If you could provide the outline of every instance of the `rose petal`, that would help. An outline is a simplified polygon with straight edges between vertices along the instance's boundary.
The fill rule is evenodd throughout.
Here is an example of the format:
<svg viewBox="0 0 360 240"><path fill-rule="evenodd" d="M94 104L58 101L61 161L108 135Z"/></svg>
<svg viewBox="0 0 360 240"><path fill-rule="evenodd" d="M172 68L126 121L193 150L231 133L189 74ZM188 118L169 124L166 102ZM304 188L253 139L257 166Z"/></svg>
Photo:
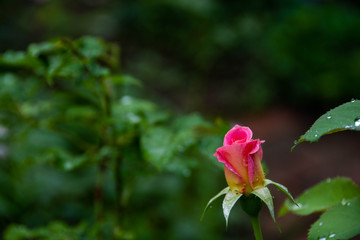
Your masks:
<svg viewBox="0 0 360 240"><path fill-rule="evenodd" d="M243 193L245 189L246 183L242 178L242 177L234 173L226 167L224 167L224 169L226 180L230 189L234 190L234 189L238 190L239 193Z"/></svg>
<svg viewBox="0 0 360 240"><path fill-rule="evenodd" d="M228 131L224 138L223 146L231 145L235 143L243 143L248 141L251 140L252 136L252 132L250 128L246 127L238 126L240 125L235 125L232 129Z"/></svg>
<svg viewBox="0 0 360 240"><path fill-rule="evenodd" d="M224 166L237 175L241 177L245 181L252 185L254 177L258 171L257 165L254 161L253 157L261 148L260 144L260 140L253 140L248 142L225 146L218 148L216 153L214 154L218 159L218 161L224 163ZM257 161L262 154L262 150L260 155L256 155Z"/></svg>

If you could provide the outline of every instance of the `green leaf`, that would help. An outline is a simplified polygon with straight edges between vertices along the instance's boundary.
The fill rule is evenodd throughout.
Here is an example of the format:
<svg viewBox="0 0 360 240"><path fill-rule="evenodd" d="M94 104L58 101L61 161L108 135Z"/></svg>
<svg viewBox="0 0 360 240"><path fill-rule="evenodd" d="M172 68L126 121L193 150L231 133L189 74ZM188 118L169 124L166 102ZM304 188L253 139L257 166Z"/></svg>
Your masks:
<svg viewBox="0 0 360 240"><path fill-rule="evenodd" d="M298 206L293 204L288 201L285 202L285 207L290 211L296 214L301 215L308 215L315 212L323 211L339 203L339 202L359 196L360 196L360 188L356 185L348 178L340 178L328 179L320 183L309 189L296 199ZM287 214L283 209L281 215Z"/></svg>
<svg viewBox="0 0 360 240"><path fill-rule="evenodd" d="M238 192L234 192L230 190L230 191L227 192L223 201L223 212L226 222L226 226L228 226L228 219L232 208L237 201L237 200L243 195Z"/></svg>
<svg viewBox="0 0 360 240"><path fill-rule="evenodd" d="M93 61L86 65L91 73L96 77L104 77L109 75L110 74L110 70L108 68L104 67L97 63Z"/></svg>
<svg viewBox="0 0 360 240"><path fill-rule="evenodd" d="M352 100L352 101L341 105L329 111L325 114L318 118L308 131L303 135L299 139L292 148L293 149L300 143L304 141L315 142L319 140L321 136L332 133L340 131L349 130L353 130L360 131L360 100Z"/></svg>
<svg viewBox="0 0 360 240"><path fill-rule="evenodd" d="M80 155L74 155L63 149L57 148L52 150L53 160L53 164L58 168L62 170L69 171L70 171L82 165L88 160L88 156L86 154Z"/></svg>
<svg viewBox="0 0 360 240"><path fill-rule="evenodd" d="M101 55L105 53L106 49L106 44L99 38L92 37L88 36L85 36L75 41L75 45L80 53L86 58L92 59L100 57Z"/></svg>
<svg viewBox="0 0 360 240"><path fill-rule="evenodd" d="M161 170L164 164L166 164L170 160L171 154L170 149L170 145L172 141L173 135L169 129L162 127L149 128L142 136L141 139L141 146L144 157L151 163L156 167Z"/></svg>
<svg viewBox="0 0 360 240"><path fill-rule="evenodd" d="M274 185L276 187L288 196L293 202L294 203L297 205L296 201L294 199L288 189L288 188L280 184L268 179L265 179L265 186L269 185L270 184Z"/></svg>
<svg viewBox="0 0 360 240"><path fill-rule="evenodd" d="M276 225L279 230L280 231L281 231L277 223L275 218L273 201L272 196L268 188L266 187L261 187L256 189L251 193L253 194L260 198L267 206L269 210L271 216Z"/></svg>
<svg viewBox="0 0 360 240"><path fill-rule="evenodd" d="M6 230L4 234L4 240L26 240L30 239L53 240L64 240L62 239L73 240L80 239L83 237L84 227L84 223L74 227L69 226L64 223L55 221L50 223L46 226L31 229L23 225L10 225Z"/></svg>
<svg viewBox="0 0 360 240"><path fill-rule="evenodd" d="M349 239L356 236L356 235L360 234L360 200L358 197L347 201L343 201L328 210L312 225L308 235L308 240L316 240Z"/></svg>
<svg viewBox="0 0 360 240"><path fill-rule="evenodd" d="M216 195L212 198L210 199L205 208L201 217L201 221L203 220L205 213L207 209L213 201L220 197L221 196L227 193L228 191L229 193L230 187L227 187L222 190Z"/></svg>
<svg viewBox="0 0 360 240"><path fill-rule="evenodd" d="M35 57L39 56L40 54L47 53L51 52L57 49L61 46L59 43L60 42L44 42L40 43L34 43L30 44L27 50L28 54Z"/></svg>
<svg viewBox="0 0 360 240"><path fill-rule="evenodd" d="M5 65L21 67L25 67L37 69L42 67L41 63L36 59L32 57L27 55L24 52L20 51L6 51L4 54L0 55L0 65Z"/></svg>
<svg viewBox="0 0 360 240"><path fill-rule="evenodd" d="M223 136L217 135L209 135L207 136L203 136L200 140L198 147L199 147L199 151L207 158L211 161L212 164L216 165L219 169L223 169L224 167L224 165L223 164L218 162L214 156L215 150L223 144Z"/></svg>
<svg viewBox="0 0 360 240"><path fill-rule="evenodd" d="M129 75L111 75L107 78L109 78L113 84L118 85L130 85L141 86L141 82L137 79Z"/></svg>
<svg viewBox="0 0 360 240"><path fill-rule="evenodd" d="M209 122L205 121L199 114L195 113L192 114L178 117L177 117L173 124L174 128L178 130L189 129L194 130L194 128L202 126L208 126L210 125Z"/></svg>

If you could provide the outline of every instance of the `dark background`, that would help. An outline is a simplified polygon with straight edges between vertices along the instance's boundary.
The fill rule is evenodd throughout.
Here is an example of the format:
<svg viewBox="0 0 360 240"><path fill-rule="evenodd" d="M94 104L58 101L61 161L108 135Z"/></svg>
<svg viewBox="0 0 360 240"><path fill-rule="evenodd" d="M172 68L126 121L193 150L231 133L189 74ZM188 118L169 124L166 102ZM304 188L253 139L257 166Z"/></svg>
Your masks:
<svg viewBox="0 0 360 240"><path fill-rule="evenodd" d="M287 186L295 196L322 179L342 175L350 177L359 185L359 133L340 133L322 138L319 143L299 145L291 154L290 149L294 141L309 128L313 121L328 110L344 102L360 98L360 5L355 1L323 1L299 0L283 1L189 0L122 0L118 1L102 0L61 1L51 0L24 1L16 0L3 0L0 5L0 51L11 49L24 51L29 43L42 41L61 36L76 38L85 35L98 36L121 45L122 73L130 74L143 81L145 87L140 94L157 102L166 108L185 113L198 112L209 119L222 118L232 123L240 123L251 127L256 138L265 139L264 158L270 170L268 177ZM275 225L271 223L268 212L263 214L265 239L305 239L307 229L316 217L301 218L292 216L280 218L279 222L283 230L283 235L278 234ZM185 220L178 226L174 227L170 239L198 239L202 232ZM237 226L249 225L246 219L238 218L226 233L223 225L213 226L213 230L220 232L225 236L238 236L241 240L241 233L236 231ZM279 210L284 197L275 190L275 208ZM208 199L221 189L208 187ZM220 204L210 211L219 213L216 217L221 217ZM202 206L191 206L201 214ZM183 206L192 205L186 201ZM232 214L243 214L239 211Z"/></svg>

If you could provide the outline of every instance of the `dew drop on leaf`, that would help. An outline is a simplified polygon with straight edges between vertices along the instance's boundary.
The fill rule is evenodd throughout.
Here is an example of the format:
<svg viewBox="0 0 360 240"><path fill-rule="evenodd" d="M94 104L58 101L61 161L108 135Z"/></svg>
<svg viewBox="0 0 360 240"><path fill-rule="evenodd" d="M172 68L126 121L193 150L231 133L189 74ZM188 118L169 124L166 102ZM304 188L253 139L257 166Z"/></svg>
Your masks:
<svg viewBox="0 0 360 240"><path fill-rule="evenodd" d="M325 118L330 119L332 119L332 117L333 116L329 115Z"/></svg>
<svg viewBox="0 0 360 240"><path fill-rule="evenodd" d="M329 238L332 238L336 236L336 234L331 234L330 233Z"/></svg>
<svg viewBox="0 0 360 240"><path fill-rule="evenodd" d="M354 123L355 127L359 127L360 125L360 117L358 117L356 118Z"/></svg>
<svg viewBox="0 0 360 240"><path fill-rule="evenodd" d="M323 224L323 222L321 222L320 221L319 226L322 226Z"/></svg>
<svg viewBox="0 0 360 240"><path fill-rule="evenodd" d="M320 235L319 240L326 240L327 238L323 236L321 236Z"/></svg>

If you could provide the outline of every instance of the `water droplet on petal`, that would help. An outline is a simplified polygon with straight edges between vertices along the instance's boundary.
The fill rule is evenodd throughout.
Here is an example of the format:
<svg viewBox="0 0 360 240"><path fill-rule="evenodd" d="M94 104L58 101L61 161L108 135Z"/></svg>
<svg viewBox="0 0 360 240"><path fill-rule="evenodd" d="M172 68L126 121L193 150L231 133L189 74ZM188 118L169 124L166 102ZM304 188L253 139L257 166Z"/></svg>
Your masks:
<svg viewBox="0 0 360 240"><path fill-rule="evenodd" d="M354 123L355 127L359 127L360 125L360 117L358 117L356 118Z"/></svg>
<svg viewBox="0 0 360 240"><path fill-rule="evenodd" d="M329 235L329 238L332 238L336 236L336 234L333 234L333 233Z"/></svg>
<svg viewBox="0 0 360 240"><path fill-rule="evenodd" d="M332 117L333 116L329 115L325 118L330 119L332 119Z"/></svg>
<svg viewBox="0 0 360 240"><path fill-rule="evenodd" d="M320 221L319 226L322 226L323 224L323 222L321 222Z"/></svg>

